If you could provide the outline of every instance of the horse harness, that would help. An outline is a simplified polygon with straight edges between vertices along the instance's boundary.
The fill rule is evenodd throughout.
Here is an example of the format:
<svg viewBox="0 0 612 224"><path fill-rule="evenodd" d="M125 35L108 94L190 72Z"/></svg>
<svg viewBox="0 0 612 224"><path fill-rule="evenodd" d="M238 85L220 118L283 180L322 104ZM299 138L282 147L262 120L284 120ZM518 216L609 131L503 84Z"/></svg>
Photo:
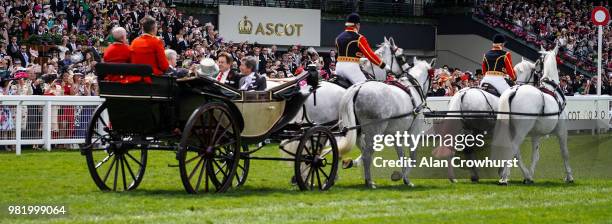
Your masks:
<svg viewBox="0 0 612 224"><path fill-rule="evenodd" d="M567 103L566 98L564 94L558 84L546 77L540 80L543 83L537 88L541 91L542 101L543 102L541 110L539 114L532 114L512 112L508 112L507 114L514 115L537 116L549 116L560 115L563 111ZM557 103L559 110L553 113L544 113L545 107L544 94L547 94L553 97ZM516 91L512 91L509 99L509 103L511 103L513 99L516 94ZM542 84L547 84L553 87L555 89L551 90ZM522 84L512 87L518 89Z"/></svg>
<svg viewBox="0 0 612 224"><path fill-rule="evenodd" d="M359 129L364 126L368 126L382 122L403 118L409 116L416 117L422 110L427 108L426 96L423 89L417 80L413 76L406 72L403 72L410 83L416 89L419 96L421 100L421 104L417 105L410 89L406 86L397 81L386 81L383 83L390 85L395 86L401 89L407 93L411 97L411 102L414 108L412 111L405 113L393 116L386 118L373 121L363 124L359 124L358 119L356 125L352 127L346 127L340 132L345 133L351 130ZM362 86L360 84L353 98L354 103L356 99ZM429 70L427 80L431 79L434 70ZM412 123L410 127L412 129ZM353 107L355 106L353 103Z"/></svg>
<svg viewBox="0 0 612 224"><path fill-rule="evenodd" d="M540 59L536 60L534 69L531 72L529 77L526 82L519 84L528 84L532 83L535 86L540 86L540 78L538 77L541 77L543 72L543 67L542 58L538 58ZM532 80L534 81L529 81Z"/></svg>
<svg viewBox="0 0 612 224"><path fill-rule="evenodd" d="M392 70L395 61L396 61L400 68L401 73L399 75L393 74L397 78L406 72L402 66L402 65L406 64L406 62L405 55L396 55L397 49L399 48L395 47L396 48L390 47L391 49L391 62L389 66ZM371 73L363 71L364 75L365 75L367 80L374 80L376 79L375 75L374 66L371 66L372 70L372 72ZM392 60L393 58L394 56L396 60Z"/></svg>

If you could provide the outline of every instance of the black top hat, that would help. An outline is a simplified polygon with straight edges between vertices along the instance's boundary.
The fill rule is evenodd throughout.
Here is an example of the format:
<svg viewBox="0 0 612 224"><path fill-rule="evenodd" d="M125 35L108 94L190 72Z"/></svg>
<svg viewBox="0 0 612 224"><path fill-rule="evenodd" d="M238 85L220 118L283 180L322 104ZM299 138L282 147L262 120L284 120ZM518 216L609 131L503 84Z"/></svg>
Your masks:
<svg viewBox="0 0 612 224"><path fill-rule="evenodd" d="M500 34L496 34L493 38L493 43L496 44L502 44L506 42L506 40L504 36Z"/></svg>
<svg viewBox="0 0 612 224"><path fill-rule="evenodd" d="M345 26L353 26L360 23L360 18L359 14L355 13L352 13L348 15L346 21Z"/></svg>

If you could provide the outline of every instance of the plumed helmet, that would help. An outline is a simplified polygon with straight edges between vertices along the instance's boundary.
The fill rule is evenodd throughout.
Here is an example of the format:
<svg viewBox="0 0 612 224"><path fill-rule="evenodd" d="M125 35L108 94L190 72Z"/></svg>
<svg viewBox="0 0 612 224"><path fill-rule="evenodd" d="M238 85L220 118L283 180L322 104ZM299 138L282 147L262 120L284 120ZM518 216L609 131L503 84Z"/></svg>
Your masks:
<svg viewBox="0 0 612 224"><path fill-rule="evenodd" d="M346 21L345 26L353 26L360 23L360 18L359 14L355 13L352 13L348 15Z"/></svg>
<svg viewBox="0 0 612 224"><path fill-rule="evenodd" d="M506 40L504 36L500 34L496 34L493 38L493 43L496 44L502 44L506 42Z"/></svg>

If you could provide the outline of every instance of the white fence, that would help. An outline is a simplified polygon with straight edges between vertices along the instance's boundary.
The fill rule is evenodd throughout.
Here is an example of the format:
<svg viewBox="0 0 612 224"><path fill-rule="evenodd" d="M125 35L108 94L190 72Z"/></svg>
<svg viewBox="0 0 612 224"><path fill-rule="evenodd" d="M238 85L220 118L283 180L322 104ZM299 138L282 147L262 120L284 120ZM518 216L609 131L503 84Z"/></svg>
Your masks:
<svg viewBox="0 0 612 224"><path fill-rule="evenodd" d="M564 112L567 116L568 122L568 129L571 131L579 131L588 130L593 133L602 131L602 130L606 131L612 128L612 96L606 95L599 96L591 95L584 96L581 95L577 96L567 96L567 104ZM430 97L427 99L428 105L432 110L439 110L441 111L448 110L448 104L451 98L452 97Z"/></svg>
<svg viewBox="0 0 612 224"><path fill-rule="evenodd" d="M51 144L75 144L84 143L84 139L89 122L97 106L105 100L96 96L0 96L0 145L14 145L16 154L21 154L21 145L40 145L51 151ZM569 121L569 130L604 130L610 129L612 113L612 96L573 96L568 98L568 103L566 109ZM427 104L434 110L446 110L450 97L430 97Z"/></svg>
<svg viewBox="0 0 612 224"><path fill-rule="evenodd" d="M84 140L89 121L96 107L101 104L104 100L96 96L0 96L0 145L14 145L16 154L21 154L21 145L39 145L43 147L47 150L51 150L51 144L75 144L84 143Z"/></svg>

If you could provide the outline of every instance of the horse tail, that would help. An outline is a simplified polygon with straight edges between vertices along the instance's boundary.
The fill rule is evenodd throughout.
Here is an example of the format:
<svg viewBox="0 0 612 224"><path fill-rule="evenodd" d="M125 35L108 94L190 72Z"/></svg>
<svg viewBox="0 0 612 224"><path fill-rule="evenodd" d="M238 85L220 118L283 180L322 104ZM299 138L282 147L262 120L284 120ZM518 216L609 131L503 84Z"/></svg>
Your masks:
<svg viewBox="0 0 612 224"><path fill-rule="evenodd" d="M355 127L357 124L354 108L355 99L361 87L361 83L350 87L341 99L340 103L339 112L339 125L340 129ZM346 132L346 136L338 141L338 146L341 156L349 152L355 144L357 139L357 130L350 130Z"/></svg>
<svg viewBox="0 0 612 224"><path fill-rule="evenodd" d="M512 95L513 97L518 89L519 88L511 88L507 90L500 96L499 103L499 107L498 111L503 113L501 113L497 114L497 119L500 120L507 120L511 117L510 116L509 114L503 114L509 112L510 112L510 102Z"/></svg>
<svg viewBox="0 0 612 224"><path fill-rule="evenodd" d="M451 98L448 104L449 111L460 111L462 106L464 95L466 95L469 90L468 88L461 90Z"/></svg>

